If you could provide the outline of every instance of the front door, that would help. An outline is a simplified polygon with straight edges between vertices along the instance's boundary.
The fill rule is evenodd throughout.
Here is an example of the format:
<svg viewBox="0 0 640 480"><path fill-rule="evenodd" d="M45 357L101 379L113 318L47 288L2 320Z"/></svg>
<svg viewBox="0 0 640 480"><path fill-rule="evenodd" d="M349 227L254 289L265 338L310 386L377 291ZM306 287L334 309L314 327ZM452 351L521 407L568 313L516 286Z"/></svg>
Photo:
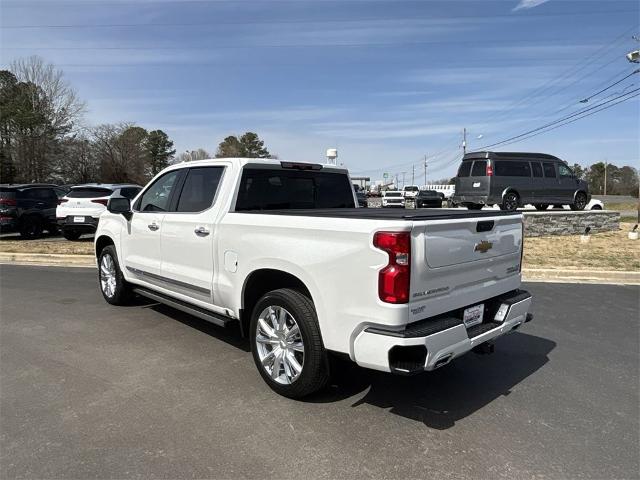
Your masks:
<svg viewBox="0 0 640 480"><path fill-rule="evenodd" d="M161 272L161 236L165 214L169 208L173 192L173 187L177 184L181 173L180 169L166 173L151 184L141 196L133 207L132 217L121 240L121 244L124 261L128 274L149 283L158 284Z"/></svg>
<svg viewBox="0 0 640 480"><path fill-rule="evenodd" d="M162 250L162 275L165 281L171 284L174 290L199 300L214 303L215 297L213 289L215 222L219 209L215 199L225 166L208 166L188 168L183 186L176 201L174 210L166 214L163 221L161 238Z"/></svg>
<svg viewBox="0 0 640 480"><path fill-rule="evenodd" d="M568 204L573 203L574 199L573 197L578 185L578 182L570 168L562 164L558 164L559 182L559 193L561 196L563 204Z"/></svg>

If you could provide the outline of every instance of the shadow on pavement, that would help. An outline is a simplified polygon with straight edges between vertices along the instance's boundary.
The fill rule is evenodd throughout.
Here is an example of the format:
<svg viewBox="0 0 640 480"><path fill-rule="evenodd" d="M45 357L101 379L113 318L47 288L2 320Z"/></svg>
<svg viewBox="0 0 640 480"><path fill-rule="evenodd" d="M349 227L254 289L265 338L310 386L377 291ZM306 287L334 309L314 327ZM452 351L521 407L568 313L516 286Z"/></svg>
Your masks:
<svg viewBox="0 0 640 480"><path fill-rule="evenodd" d="M556 343L547 339L518 332L513 333L496 341L496 352L491 355L478 355L470 353L437 370L410 377L397 376L361 368L349 361L341 361L339 370L334 369L334 383L328 390L307 399L312 402L332 402L353 396L366 391L364 395L353 403L354 408L367 403L387 410L391 413L423 423L428 427L443 430L454 426L455 422L472 414L499 397L509 395L512 388L534 373L549 361L548 355L555 348Z"/></svg>

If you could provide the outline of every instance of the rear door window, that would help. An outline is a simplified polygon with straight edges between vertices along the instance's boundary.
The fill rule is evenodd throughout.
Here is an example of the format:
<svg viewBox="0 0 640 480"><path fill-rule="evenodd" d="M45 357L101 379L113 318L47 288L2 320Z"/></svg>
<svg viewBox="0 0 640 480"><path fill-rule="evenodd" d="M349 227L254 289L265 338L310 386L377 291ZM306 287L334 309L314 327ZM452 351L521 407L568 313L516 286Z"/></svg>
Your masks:
<svg viewBox="0 0 640 480"><path fill-rule="evenodd" d="M298 171L294 170L265 169L245 167L242 175L235 211L258 210L292 209L337 208L356 208L352 189L347 175L340 173Z"/></svg>
<svg viewBox="0 0 640 480"><path fill-rule="evenodd" d="M544 162L543 164L544 174L545 178L556 178L556 174L555 167L554 163L550 162Z"/></svg>
<svg viewBox="0 0 640 480"><path fill-rule="evenodd" d="M457 177L467 177L470 175L472 164L474 162L468 161L463 161L459 168Z"/></svg>
<svg viewBox="0 0 640 480"><path fill-rule="evenodd" d="M473 162L473 166L471 172L471 176L473 177L482 176L486 176L486 169L487 161L485 160L477 160Z"/></svg>
<svg viewBox="0 0 640 480"><path fill-rule="evenodd" d="M200 212L209 208L212 204L221 179L224 167L202 167L200 168L190 168L181 191L176 210L179 212Z"/></svg>
<svg viewBox="0 0 640 480"><path fill-rule="evenodd" d="M498 176L531 177L531 170L528 162L522 161L495 161L495 175Z"/></svg>
<svg viewBox="0 0 640 480"><path fill-rule="evenodd" d="M531 162L532 172L534 177L543 177L543 171L540 163L538 162Z"/></svg>

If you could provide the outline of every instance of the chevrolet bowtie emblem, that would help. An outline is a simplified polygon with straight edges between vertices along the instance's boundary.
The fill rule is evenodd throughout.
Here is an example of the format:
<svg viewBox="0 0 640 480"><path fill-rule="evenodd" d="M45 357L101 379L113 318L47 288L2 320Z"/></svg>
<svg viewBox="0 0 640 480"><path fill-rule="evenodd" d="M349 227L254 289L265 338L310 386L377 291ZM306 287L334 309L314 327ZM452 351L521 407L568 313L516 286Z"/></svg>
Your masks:
<svg viewBox="0 0 640 480"><path fill-rule="evenodd" d="M484 240L480 242L476 244L475 243L474 251L485 253L490 249L493 247L493 243L485 240Z"/></svg>

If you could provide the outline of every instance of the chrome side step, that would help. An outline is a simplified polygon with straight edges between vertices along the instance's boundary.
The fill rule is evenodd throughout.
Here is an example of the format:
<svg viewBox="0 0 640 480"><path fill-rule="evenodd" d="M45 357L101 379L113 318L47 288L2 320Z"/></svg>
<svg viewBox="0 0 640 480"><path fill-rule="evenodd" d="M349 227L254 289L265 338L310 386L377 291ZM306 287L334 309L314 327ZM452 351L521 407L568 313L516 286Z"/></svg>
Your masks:
<svg viewBox="0 0 640 480"><path fill-rule="evenodd" d="M225 326L230 322L235 321L236 320L210 311L181 300L170 297L161 293L157 292L141 287L136 287L132 290L138 294L145 297L184 312L219 326Z"/></svg>

